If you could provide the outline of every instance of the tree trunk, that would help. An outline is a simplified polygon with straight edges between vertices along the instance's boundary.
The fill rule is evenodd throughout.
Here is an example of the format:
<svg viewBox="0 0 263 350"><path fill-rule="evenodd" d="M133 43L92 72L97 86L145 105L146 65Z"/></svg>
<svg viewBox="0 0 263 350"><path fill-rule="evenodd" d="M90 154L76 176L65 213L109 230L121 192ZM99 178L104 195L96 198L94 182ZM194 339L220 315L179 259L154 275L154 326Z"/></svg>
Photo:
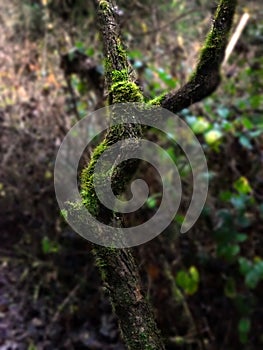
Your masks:
<svg viewBox="0 0 263 350"><path fill-rule="evenodd" d="M129 350L161 350L165 348L164 344L156 325L153 311L146 299L141 286L138 269L130 249L118 249L94 246L93 252L103 280L111 301L113 309L117 316L123 340ZM203 48L195 71L188 83L177 91L172 91L149 102L149 105L159 105L173 112L177 112L211 94L216 88L220 81L220 67L223 60L229 32L231 27L236 4L236 0L220 0L211 31L208 35ZM121 102L142 102L144 98L141 94L139 87L135 84L136 79L128 62L125 50L120 39L119 28L116 22L114 11L114 5L111 0L93 0L96 6L102 39L104 44L106 87L108 91L110 102L114 103ZM93 210L91 206L91 199L98 209L92 212L99 219L103 219L104 223L110 223L114 218L114 214L110 212L105 215L105 211L101 210L101 206L95 194L91 179L94 168L94 164L103 151L99 146L94 150L92 158L88 166L83 171L81 181L83 200L88 209ZM109 130L103 142L103 146L110 144L114 141L118 140L118 136ZM133 132L135 137L140 137L141 131L135 126ZM128 93L122 93L123 85L128 86ZM123 138L123 133L119 137L119 139ZM121 170L125 172L125 165Z"/></svg>

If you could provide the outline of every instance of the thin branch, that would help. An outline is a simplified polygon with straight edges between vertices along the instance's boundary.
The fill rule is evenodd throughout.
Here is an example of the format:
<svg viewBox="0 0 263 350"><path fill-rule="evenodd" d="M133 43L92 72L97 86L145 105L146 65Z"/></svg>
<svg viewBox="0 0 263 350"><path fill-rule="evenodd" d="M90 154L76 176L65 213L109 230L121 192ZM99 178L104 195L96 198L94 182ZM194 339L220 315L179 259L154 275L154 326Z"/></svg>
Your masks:
<svg viewBox="0 0 263 350"><path fill-rule="evenodd" d="M74 113L77 120L77 121L81 120L81 119L77 106L77 97L75 93L74 89L72 85L70 76L66 76L66 74L64 74L65 79L67 84L68 91L70 95L72 104L72 109Z"/></svg>
<svg viewBox="0 0 263 350"><path fill-rule="evenodd" d="M165 95L150 101L151 104L159 104L163 107L175 113L201 100L209 95L216 90L220 82L220 68L224 58L229 35L231 29L236 6L237 4L237 0L221 0L218 6L212 26L211 30L208 34L203 47L201 51L197 66L189 81L177 91L173 91Z"/></svg>
<svg viewBox="0 0 263 350"><path fill-rule="evenodd" d="M228 45L226 49L224 61L223 60L222 66L224 66L227 62L238 41L244 29L245 28L250 16L246 11L242 16L236 29L230 40Z"/></svg>

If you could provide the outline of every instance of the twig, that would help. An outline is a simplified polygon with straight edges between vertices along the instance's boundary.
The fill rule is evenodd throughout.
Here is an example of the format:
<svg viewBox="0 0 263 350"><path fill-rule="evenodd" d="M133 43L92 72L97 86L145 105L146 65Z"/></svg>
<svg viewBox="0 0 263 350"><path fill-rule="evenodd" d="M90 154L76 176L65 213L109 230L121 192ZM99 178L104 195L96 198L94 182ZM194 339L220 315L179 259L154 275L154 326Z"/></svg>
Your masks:
<svg viewBox="0 0 263 350"><path fill-rule="evenodd" d="M221 67L223 67L225 66L229 58L243 31L249 19L250 16L247 12L243 14L235 31L233 35L232 36L231 40L230 40L225 52L225 57Z"/></svg>
<svg viewBox="0 0 263 350"><path fill-rule="evenodd" d="M53 325L55 323L59 320L61 314L66 307L75 296L80 288L80 287L83 282L81 280L70 292L64 300L59 305L57 308L57 309L50 322L50 324L48 328L50 329Z"/></svg>
<svg viewBox="0 0 263 350"><path fill-rule="evenodd" d="M73 106L73 110L76 117L77 121L81 120L80 114L79 114L76 101L77 98L71 83L70 78L65 75L65 79L67 84L68 90L70 94L71 98L71 101Z"/></svg>

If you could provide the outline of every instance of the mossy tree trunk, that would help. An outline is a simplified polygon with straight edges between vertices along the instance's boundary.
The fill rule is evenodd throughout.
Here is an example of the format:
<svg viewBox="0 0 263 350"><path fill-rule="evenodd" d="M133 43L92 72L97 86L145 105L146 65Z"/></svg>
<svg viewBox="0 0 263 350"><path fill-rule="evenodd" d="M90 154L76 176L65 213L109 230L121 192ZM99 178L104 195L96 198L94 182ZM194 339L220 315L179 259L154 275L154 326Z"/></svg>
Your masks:
<svg viewBox="0 0 263 350"><path fill-rule="evenodd" d="M107 291L111 300L113 309L118 318L120 328L124 342L129 350L161 350L165 348L154 319L154 314L142 290L138 269L130 249L116 249L99 246L94 246L94 255ZM220 67L223 60L236 5L236 0L220 0L212 27L207 37L200 55L198 63L194 73L186 84L181 88L147 102L151 105L159 105L173 112L179 111L211 94L217 87L220 82ZM119 28L114 13L114 5L111 0L94 0L96 7L101 34L104 45L105 67L106 85L111 103L124 102L140 102L144 100L139 88L135 83L136 79L127 59L126 53L120 38ZM116 135L116 131L109 130L101 145L95 149L89 165L82 172L82 194L83 200L88 209L99 219L103 217L104 223L110 223L114 218L114 213L109 212L105 213L95 195L92 180L92 175L96 161L102 152L111 144L125 137L125 130ZM139 138L142 130L135 126L132 135ZM124 174L122 174L119 182L123 182ZM118 194L121 189L115 189ZM125 172L125 165L121 171ZM118 184L118 178L114 182Z"/></svg>

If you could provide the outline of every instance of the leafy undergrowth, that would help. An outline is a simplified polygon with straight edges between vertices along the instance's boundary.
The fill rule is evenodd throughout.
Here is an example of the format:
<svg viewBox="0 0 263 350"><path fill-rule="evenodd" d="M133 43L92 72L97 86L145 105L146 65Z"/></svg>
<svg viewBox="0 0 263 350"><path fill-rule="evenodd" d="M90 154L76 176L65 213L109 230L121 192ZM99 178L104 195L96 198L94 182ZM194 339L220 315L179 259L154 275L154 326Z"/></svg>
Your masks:
<svg viewBox="0 0 263 350"><path fill-rule="evenodd" d="M1 13L0 114L0 141L1 164L0 169L1 223L0 298L0 349L23 349L27 350L56 349L125 349L121 343L118 328L92 260L91 245L71 231L65 224L59 214L53 188L53 170L56 153L65 133L75 121L103 103L100 81L102 75L101 46L94 23L94 8L90 5L86 8L81 2L37 1L27 2L13 0L0 6ZM175 232L182 221L184 210L178 214L174 222L164 234L143 246L134 249L140 268L146 294L153 302L159 326L166 339L167 349L262 349L262 340L263 223L263 164L262 160L263 128L263 92L262 27L259 21L260 8L257 2L252 2L250 23L225 69L222 84L216 93L201 103L181 112L180 116L186 120L198 137L205 151L209 168L210 188L205 210L192 231L178 239ZM150 98L164 90L176 87L183 83L191 71L203 36L210 21L209 2L181 2L173 1L164 4L120 1L119 15L125 38L130 47L129 56L146 96ZM155 194L149 198L141 215L144 219L150 217L158 204L160 188L151 169L144 173ZM168 153L180 163L174 148L168 144ZM184 182L188 185L189 173L186 169L182 174ZM202 20L197 36L194 26ZM183 209L187 208L187 198L183 198ZM97 81L90 81L91 74L95 73ZM80 70L75 68L83 62L87 63ZM141 220L132 216L129 220ZM173 22L175 12L177 20Z"/></svg>

